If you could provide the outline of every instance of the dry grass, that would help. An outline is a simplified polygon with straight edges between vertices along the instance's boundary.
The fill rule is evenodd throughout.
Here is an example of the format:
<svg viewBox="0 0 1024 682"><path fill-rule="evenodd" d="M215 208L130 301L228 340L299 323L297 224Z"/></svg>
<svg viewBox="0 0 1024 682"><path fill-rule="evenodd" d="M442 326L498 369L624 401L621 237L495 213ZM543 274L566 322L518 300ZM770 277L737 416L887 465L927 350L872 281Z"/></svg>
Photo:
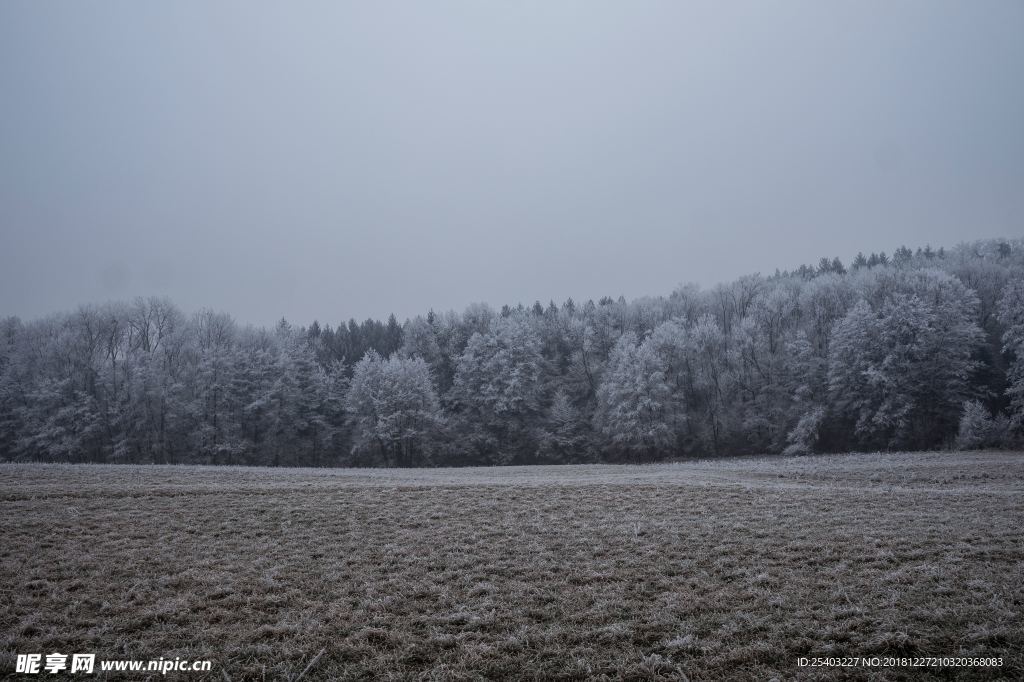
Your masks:
<svg viewBox="0 0 1024 682"><path fill-rule="evenodd" d="M0 675L13 671L14 652L96 652L100 658L212 658L216 679L279 679L297 676L321 649L326 650L304 679L624 678L769 679L1024 677L1024 456L1004 453L962 454L942 453L697 462L671 465L388 471L14 465L0 465L0 594ZM797 656L891 655L1004 657L1003 669L924 670L800 669Z"/></svg>

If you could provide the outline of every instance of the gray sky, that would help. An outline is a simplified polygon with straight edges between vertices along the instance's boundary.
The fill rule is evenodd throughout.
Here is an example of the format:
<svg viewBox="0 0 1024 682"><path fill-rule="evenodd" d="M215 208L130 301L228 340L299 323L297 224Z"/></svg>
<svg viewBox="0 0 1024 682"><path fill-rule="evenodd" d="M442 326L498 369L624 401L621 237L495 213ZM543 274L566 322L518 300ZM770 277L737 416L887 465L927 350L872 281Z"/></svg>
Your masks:
<svg viewBox="0 0 1024 682"><path fill-rule="evenodd" d="M709 286L745 274L864 251L1022 234L1024 222L1024 2L897 2L438 2L56 2L6 0L0 4L0 313L34 317L83 303L151 294L168 295L187 311L206 306L229 311L242 322L271 323L282 315L297 323L420 313L484 301L492 304L669 293L681 281Z"/></svg>

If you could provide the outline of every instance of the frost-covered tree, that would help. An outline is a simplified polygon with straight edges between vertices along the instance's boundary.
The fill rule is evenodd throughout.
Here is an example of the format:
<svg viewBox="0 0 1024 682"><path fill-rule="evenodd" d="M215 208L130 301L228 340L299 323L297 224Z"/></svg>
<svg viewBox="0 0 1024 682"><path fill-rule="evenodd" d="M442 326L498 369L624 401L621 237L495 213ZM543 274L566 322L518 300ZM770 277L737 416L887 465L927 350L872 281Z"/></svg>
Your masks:
<svg viewBox="0 0 1024 682"><path fill-rule="evenodd" d="M666 382L664 372L651 344L638 344L636 334L627 331L618 341L612 351L598 394L598 405L595 417L595 425L612 453L619 458L654 459L668 449L673 443L675 435L672 428L672 394Z"/></svg>
<svg viewBox="0 0 1024 682"><path fill-rule="evenodd" d="M573 399L575 404L588 406L592 409L596 401L597 390L603 373L605 359L596 348L594 328L583 319L571 319L565 330L568 355L568 364L561 378L562 387Z"/></svg>
<svg viewBox="0 0 1024 682"><path fill-rule="evenodd" d="M994 419L981 402L974 400L964 403L962 415L960 420L956 445L959 449L970 450L1001 446L1005 444L1008 434L1008 421L1004 415L999 415Z"/></svg>
<svg viewBox="0 0 1024 682"><path fill-rule="evenodd" d="M353 434L353 451L360 463L394 466L420 466L431 464L442 420L439 403L427 363L421 358L406 358L394 355L385 360L372 349L355 366L351 383L344 400Z"/></svg>
<svg viewBox="0 0 1024 682"><path fill-rule="evenodd" d="M73 389L70 380L45 380L38 383L26 396L28 408L24 414L22 436L16 447L25 460L49 460L75 462L88 461L108 461L110 451L104 447L104 421L100 406L94 397L83 391Z"/></svg>
<svg viewBox="0 0 1024 682"><path fill-rule="evenodd" d="M787 435L787 445L784 451L785 455L801 455L810 454L816 451L820 435L821 426L826 414L825 407L818 406L812 408L801 416L796 425Z"/></svg>
<svg viewBox="0 0 1024 682"><path fill-rule="evenodd" d="M743 443L732 446L756 452L777 452L782 449L789 421L790 397L786 378L788 341L795 332L800 289L787 282L776 282L769 285L757 295L748 312L734 327L731 350L735 396L731 402L743 436Z"/></svg>
<svg viewBox="0 0 1024 682"><path fill-rule="evenodd" d="M191 328L193 336L192 352L194 359L188 379L191 399L187 415L190 419L190 447L193 456L201 462L215 464L238 464L244 449L236 416L240 407L234 399L231 389L234 350L238 329L233 319L225 313L203 310L194 316Z"/></svg>
<svg viewBox="0 0 1024 682"><path fill-rule="evenodd" d="M1024 426L1024 278L1018 277L1009 282L1004 289L998 303L998 319L1005 329L1002 337L1003 343L1003 351L1009 362L1007 377L1008 386L1006 393L1010 399L1011 426L1019 432Z"/></svg>
<svg viewBox="0 0 1024 682"><path fill-rule="evenodd" d="M946 275L938 274L911 281L911 293L902 293L896 285L872 292L878 302L874 308L868 300L861 300L834 329L829 362L829 383L831 398L838 411L850 415L857 444L866 447L932 447L948 441L954 435L962 402L972 394L970 379L976 367L972 354L983 338L975 321L976 297Z"/></svg>
<svg viewBox="0 0 1024 682"><path fill-rule="evenodd" d="M690 405L693 413L692 419L697 425L694 430L701 450L718 455L723 454L733 432L734 405L732 398L734 387L732 363L730 359L729 339L712 315L705 315L698 319L689 332L689 354L691 358L692 376Z"/></svg>
<svg viewBox="0 0 1024 682"><path fill-rule="evenodd" d="M855 302L857 297L852 278L831 274L827 274L805 283L801 288L796 304L802 318L802 326L816 353L821 357L827 357L829 350L829 342L832 330L836 323L845 316Z"/></svg>
<svg viewBox="0 0 1024 682"><path fill-rule="evenodd" d="M538 437L537 460L543 463L569 463L585 461L588 453L587 442L587 426L580 413L566 393L560 390L554 396L544 418Z"/></svg>
<svg viewBox="0 0 1024 682"><path fill-rule="evenodd" d="M516 314L508 317L491 319L487 333L474 332L458 360L451 396L460 428L467 437L471 457L482 462L501 464L532 461L536 452L535 427L542 409L542 366L541 341L526 315Z"/></svg>
<svg viewBox="0 0 1024 682"><path fill-rule="evenodd" d="M22 428L20 421L19 407L23 402L21 392L21 383L18 379L14 363L19 362L18 338L23 332L24 326L19 318L9 317L0 321L0 459L9 458L13 456L18 435Z"/></svg>
<svg viewBox="0 0 1024 682"><path fill-rule="evenodd" d="M266 411L270 445L273 455L273 465L290 458L293 463L308 466L321 466L329 462L330 456L328 450L333 440L337 425L332 417L336 402L341 399L335 383L324 368L316 363L314 350L297 335L283 335L277 376L269 392Z"/></svg>

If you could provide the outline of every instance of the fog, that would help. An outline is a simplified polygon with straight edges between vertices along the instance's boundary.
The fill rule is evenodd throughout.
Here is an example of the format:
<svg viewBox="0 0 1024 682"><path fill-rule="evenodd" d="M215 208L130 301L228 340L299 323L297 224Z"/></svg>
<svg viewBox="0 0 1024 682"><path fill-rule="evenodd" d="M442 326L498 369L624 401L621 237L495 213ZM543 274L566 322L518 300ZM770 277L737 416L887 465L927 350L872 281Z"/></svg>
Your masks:
<svg viewBox="0 0 1024 682"><path fill-rule="evenodd" d="M1024 207L1024 5L1018 2L552 3L44 3L0 3L0 313L34 317L87 302L154 294L169 296L188 311L209 306L254 323L414 315L483 301L493 304L667 293L684 281L709 286L748 273L900 246L945 245L983 237L1020 236Z"/></svg>

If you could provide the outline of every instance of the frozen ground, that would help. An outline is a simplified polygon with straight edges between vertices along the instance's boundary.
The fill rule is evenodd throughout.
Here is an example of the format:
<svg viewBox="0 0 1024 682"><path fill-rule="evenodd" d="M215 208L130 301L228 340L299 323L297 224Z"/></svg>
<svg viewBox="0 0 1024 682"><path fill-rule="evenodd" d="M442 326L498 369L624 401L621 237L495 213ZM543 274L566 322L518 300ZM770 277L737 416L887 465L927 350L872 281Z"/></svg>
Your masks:
<svg viewBox="0 0 1024 682"><path fill-rule="evenodd" d="M1013 453L883 454L747 459L638 466L580 466L410 470L298 470L196 467L0 465L0 651L0 671L12 672L15 652L90 651L109 658L212 658L216 679L294 678L321 648L324 653L304 678L643 678L736 679L869 677L1023 677L1024 667L1024 455ZM1003 656L1001 669L798 669L798 656Z"/></svg>

